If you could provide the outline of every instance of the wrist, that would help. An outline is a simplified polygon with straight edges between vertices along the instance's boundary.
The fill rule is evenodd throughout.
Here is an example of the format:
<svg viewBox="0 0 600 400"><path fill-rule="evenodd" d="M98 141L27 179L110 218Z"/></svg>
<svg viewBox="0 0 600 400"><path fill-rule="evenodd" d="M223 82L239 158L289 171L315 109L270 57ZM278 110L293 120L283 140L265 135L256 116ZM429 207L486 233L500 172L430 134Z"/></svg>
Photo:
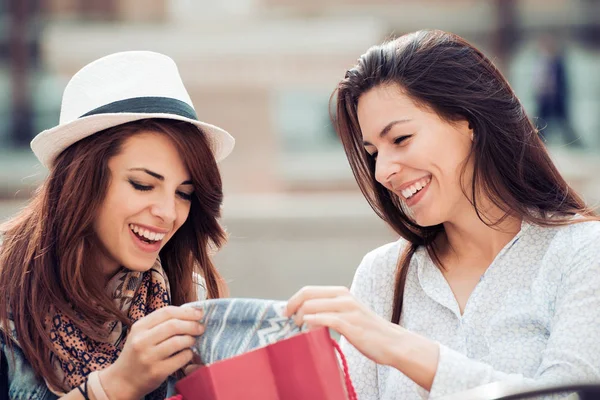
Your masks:
<svg viewBox="0 0 600 400"><path fill-rule="evenodd" d="M100 381L109 400L136 400L142 398L144 394L139 394L131 384L131 383L122 377L123 376L116 371L112 365L98 372Z"/></svg>
<svg viewBox="0 0 600 400"><path fill-rule="evenodd" d="M409 360L412 352L411 333L405 329L395 324L391 324L392 329L389 336L389 341L386 347L389 350L383 364L400 370L402 371L402 366L406 364L407 360Z"/></svg>
<svg viewBox="0 0 600 400"><path fill-rule="evenodd" d="M389 363L385 364L397 369L426 390L430 390L434 377L436 373L439 360L439 344L434 341L416 333L407 330L399 326L396 326L397 330L396 338L391 348Z"/></svg>

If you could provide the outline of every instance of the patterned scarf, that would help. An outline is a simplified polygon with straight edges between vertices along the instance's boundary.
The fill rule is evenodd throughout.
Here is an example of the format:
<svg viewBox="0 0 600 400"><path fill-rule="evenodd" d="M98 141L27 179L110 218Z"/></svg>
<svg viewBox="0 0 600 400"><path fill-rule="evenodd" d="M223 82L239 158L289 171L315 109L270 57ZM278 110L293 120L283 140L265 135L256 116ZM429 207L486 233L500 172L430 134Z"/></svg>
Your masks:
<svg viewBox="0 0 600 400"><path fill-rule="evenodd" d="M108 327L110 333L107 340L102 342L93 340L85 335L70 319L58 311L54 316L46 317L46 325L49 336L53 344L54 353L52 359L56 375L64 382L60 390L69 391L83 383L87 375L93 371L103 369L114 363L118 357L124 345L127 334L127 327L119 321L111 322ZM113 299L118 308L128 315L132 323L158 309L170 304L170 289L168 279L159 259L155 263L149 271L143 272L135 272L122 269L108 282L107 291L113 294ZM145 398L147 399L164 399L166 394L166 382ZM57 391L46 382L49 389L58 395L64 394Z"/></svg>

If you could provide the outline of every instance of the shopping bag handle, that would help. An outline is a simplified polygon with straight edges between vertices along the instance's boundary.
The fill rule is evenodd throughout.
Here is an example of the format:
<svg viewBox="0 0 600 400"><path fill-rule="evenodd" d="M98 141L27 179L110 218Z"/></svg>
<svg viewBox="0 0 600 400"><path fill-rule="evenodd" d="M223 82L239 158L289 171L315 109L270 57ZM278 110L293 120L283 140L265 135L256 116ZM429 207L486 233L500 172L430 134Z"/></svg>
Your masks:
<svg viewBox="0 0 600 400"><path fill-rule="evenodd" d="M357 400L357 396L352 382L349 373L349 371L346 359L343 353L339 344L336 340L332 338L331 341L335 349L339 355L342 362L344 377L346 388L349 398L349 400Z"/></svg>

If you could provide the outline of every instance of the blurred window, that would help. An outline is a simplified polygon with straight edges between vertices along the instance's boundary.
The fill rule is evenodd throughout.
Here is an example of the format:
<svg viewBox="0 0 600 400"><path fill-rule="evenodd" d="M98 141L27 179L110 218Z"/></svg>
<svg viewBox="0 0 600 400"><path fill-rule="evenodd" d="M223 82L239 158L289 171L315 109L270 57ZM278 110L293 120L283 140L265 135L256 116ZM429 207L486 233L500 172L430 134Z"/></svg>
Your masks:
<svg viewBox="0 0 600 400"><path fill-rule="evenodd" d="M340 141L337 136L329 115L329 102L330 92L316 91L298 89L280 91L274 97L273 115L276 132L280 135L281 148L279 173L285 182L295 189L318 190L324 189L328 190L334 187L354 187L353 178Z"/></svg>
<svg viewBox="0 0 600 400"><path fill-rule="evenodd" d="M339 140L332 125L328 111L329 93L301 90L288 90L279 92L275 97L275 105L273 115L275 119L276 130L281 134L284 153L319 153L335 151L341 149Z"/></svg>

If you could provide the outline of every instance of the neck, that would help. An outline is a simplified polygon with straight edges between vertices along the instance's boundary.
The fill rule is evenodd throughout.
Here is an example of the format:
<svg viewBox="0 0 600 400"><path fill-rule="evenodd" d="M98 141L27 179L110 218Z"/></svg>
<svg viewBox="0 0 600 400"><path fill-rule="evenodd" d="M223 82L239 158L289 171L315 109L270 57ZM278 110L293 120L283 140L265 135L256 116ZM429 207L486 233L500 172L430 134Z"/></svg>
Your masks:
<svg viewBox="0 0 600 400"><path fill-rule="evenodd" d="M103 276L104 280L104 284L105 288L107 286L109 281L114 277L121 268L117 264L116 268L115 268L108 270L105 269L104 272Z"/></svg>
<svg viewBox="0 0 600 400"><path fill-rule="evenodd" d="M104 252L100 252L97 257L98 263L101 269L101 274L105 288L108 283L116 274L121 268L118 262L113 260Z"/></svg>
<svg viewBox="0 0 600 400"><path fill-rule="evenodd" d="M464 212L459 213L457 217L450 221L444 223L445 234L441 239L440 247L441 253L462 261L470 260L489 265L498 254L516 235L520 231L522 219L518 217L508 216L500 223L494 226L487 226L498 221L505 215L498 207L488 207L485 212L480 212L484 221L479 218L473 206Z"/></svg>

